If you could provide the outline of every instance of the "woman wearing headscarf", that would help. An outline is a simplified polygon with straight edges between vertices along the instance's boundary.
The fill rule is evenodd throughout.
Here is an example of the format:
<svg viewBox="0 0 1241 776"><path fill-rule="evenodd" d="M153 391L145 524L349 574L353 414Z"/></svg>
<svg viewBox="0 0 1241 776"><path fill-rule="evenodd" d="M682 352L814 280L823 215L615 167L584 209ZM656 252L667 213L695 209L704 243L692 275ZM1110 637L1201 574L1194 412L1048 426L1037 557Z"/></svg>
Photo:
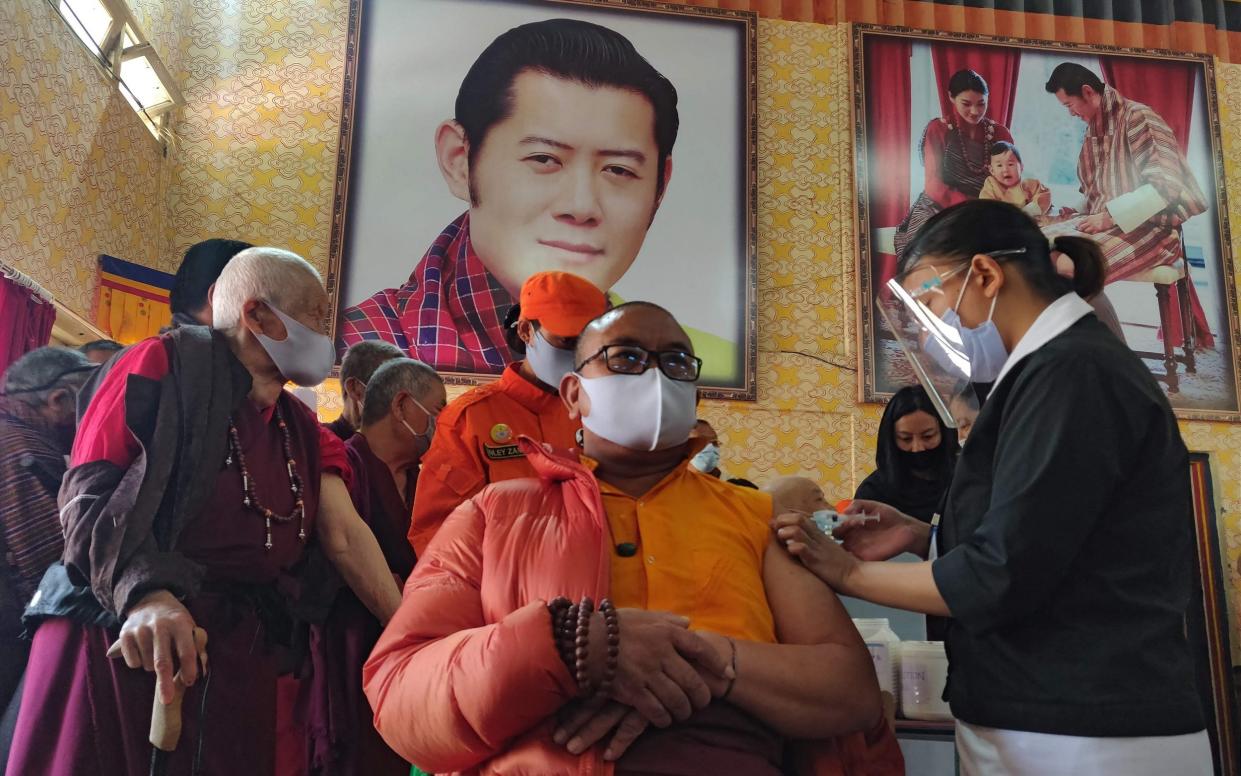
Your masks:
<svg viewBox="0 0 1241 776"><path fill-rule="evenodd" d="M956 431L945 425L938 415L926 391L920 386L908 386L897 391L887 405L879 427L876 455L877 469L860 484L854 498L882 502L924 522L930 523L951 480L953 468L959 448Z"/></svg>

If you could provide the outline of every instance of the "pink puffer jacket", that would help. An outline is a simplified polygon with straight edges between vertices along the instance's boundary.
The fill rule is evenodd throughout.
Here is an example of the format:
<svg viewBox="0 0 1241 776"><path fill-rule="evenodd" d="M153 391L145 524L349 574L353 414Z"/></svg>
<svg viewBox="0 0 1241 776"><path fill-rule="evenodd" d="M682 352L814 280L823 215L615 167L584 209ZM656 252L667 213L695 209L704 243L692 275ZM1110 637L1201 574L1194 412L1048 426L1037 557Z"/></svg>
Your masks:
<svg viewBox="0 0 1241 776"><path fill-rule="evenodd" d="M556 712L576 694L576 684L555 650L546 602L558 596L599 600L608 595L610 571L607 519L594 476L579 463L547 454L534 442L524 438L518 442L541 478L494 483L455 510L435 535L406 584L402 604L378 642L363 671L364 689L374 711L376 728L393 749L428 772L492 776L560 776L613 773L612 764L603 762L601 745L577 757L551 741ZM860 734L813 745L814 751L801 753L799 771L824 776L839 774L877 776L904 772L899 750L885 723L867 736Z"/></svg>

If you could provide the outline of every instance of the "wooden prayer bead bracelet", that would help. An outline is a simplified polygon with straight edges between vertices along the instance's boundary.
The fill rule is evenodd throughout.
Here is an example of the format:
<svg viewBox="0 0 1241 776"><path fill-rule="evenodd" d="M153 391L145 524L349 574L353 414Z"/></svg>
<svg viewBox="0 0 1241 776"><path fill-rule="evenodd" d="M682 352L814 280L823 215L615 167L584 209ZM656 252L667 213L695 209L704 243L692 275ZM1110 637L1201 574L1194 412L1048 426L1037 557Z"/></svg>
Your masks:
<svg viewBox="0 0 1241 776"><path fill-rule="evenodd" d="M549 604L554 642L559 656L573 675L581 697L603 696L610 692L618 668L620 640L619 615L609 599L601 599L598 610L603 617L606 630L606 656L602 676L597 686L593 686L590 675L589 650L590 642L589 635L594 606L591 597L585 597L576 605L563 597L558 597Z"/></svg>

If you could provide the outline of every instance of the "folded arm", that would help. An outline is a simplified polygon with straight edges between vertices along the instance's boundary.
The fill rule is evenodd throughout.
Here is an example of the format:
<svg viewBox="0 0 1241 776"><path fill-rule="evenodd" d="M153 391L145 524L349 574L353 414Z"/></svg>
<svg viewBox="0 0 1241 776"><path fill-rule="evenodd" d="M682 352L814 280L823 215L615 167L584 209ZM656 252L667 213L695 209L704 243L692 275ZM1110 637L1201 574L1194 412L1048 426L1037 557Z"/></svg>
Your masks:
<svg viewBox="0 0 1241 776"><path fill-rule="evenodd" d="M503 751L511 741L553 714L577 693L576 684L556 652L549 610L544 602L533 602L488 625L485 621L479 587L482 575L483 516L474 501L467 501L450 515L428 547L407 584L403 600L363 670L364 689L373 709L376 728L393 749L428 772L449 772L467 769Z"/></svg>
<svg viewBox="0 0 1241 776"><path fill-rule="evenodd" d="M1130 232L1148 220L1166 228L1175 228L1189 218L1205 211L1206 201L1201 189L1184 162L1176 137L1166 122L1152 112L1130 111L1124 131L1131 145L1138 179L1142 182L1135 190L1121 195L1106 203L1106 209L1122 232Z"/></svg>
<svg viewBox="0 0 1241 776"><path fill-rule="evenodd" d="M1039 182L1031 200L1036 206L1040 215L1045 214L1051 209L1051 193L1047 186Z"/></svg>
<svg viewBox="0 0 1241 776"><path fill-rule="evenodd" d="M923 148L924 180L924 193L942 207L947 207L965 201L970 198L944 181L943 172L943 156L948 131L941 121L936 119L929 125L925 134Z"/></svg>

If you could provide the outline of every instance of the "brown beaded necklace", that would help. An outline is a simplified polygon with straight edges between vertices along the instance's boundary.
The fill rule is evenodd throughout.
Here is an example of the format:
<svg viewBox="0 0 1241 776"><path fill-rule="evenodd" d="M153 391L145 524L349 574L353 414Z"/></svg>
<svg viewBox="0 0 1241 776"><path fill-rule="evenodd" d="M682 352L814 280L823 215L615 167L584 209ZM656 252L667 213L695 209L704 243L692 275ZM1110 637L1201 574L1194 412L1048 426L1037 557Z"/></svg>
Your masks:
<svg viewBox="0 0 1241 776"><path fill-rule="evenodd" d="M984 117L981 121L984 130L983 153L981 162L977 164L969 158L964 138L965 130L963 125L954 126L953 122L948 124L950 130L956 129L958 142L962 158L969 170L975 174L980 174L988 171L990 150L994 137L994 130L995 122Z"/></svg>
<svg viewBox="0 0 1241 776"><path fill-rule="evenodd" d="M258 501L241 446L237 429L231 417L229 423L229 454L226 460L226 466L232 464L235 457L242 475L243 487L243 506L253 510L264 518L266 531L265 549L269 551L273 548L272 537L272 521L287 523L297 519L299 523L299 540L306 541L304 502L302 498L303 484L297 469L297 464L292 454L290 433L278 404L275 408L275 414L282 437L283 450L290 483L290 490L296 503L291 514L286 516L278 514Z"/></svg>

